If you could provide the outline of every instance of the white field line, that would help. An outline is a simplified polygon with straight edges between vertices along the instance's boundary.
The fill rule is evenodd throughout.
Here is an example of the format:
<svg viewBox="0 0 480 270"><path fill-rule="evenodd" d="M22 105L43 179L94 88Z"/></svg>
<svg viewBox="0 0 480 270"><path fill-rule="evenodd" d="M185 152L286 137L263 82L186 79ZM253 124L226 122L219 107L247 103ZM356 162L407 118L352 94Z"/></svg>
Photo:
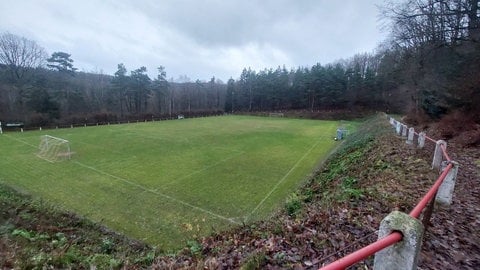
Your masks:
<svg viewBox="0 0 480 270"><path fill-rule="evenodd" d="M6 134L2 135L5 136L13 140L15 140L22 143L30 146L36 148L38 148L38 145L34 145L29 143L25 141L11 136Z"/></svg>
<svg viewBox="0 0 480 270"><path fill-rule="evenodd" d="M9 135L4 135L9 138L17 141L32 147L34 148L38 148L38 146L33 145L23 140L16 138L12 137ZM54 162L45 158L40 156L41 155L36 154L37 157L51 163L55 163Z"/></svg>
<svg viewBox="0 0 480 270"><path fill-rule="evenodd" d="M217 218L225 220L235 224L239 224L241 223L237 222L230 218L225 217L202 208L183 201L168 195L158 192L154 190L148 189L145 187L129 180L113 175L95 168L91 166L86 165L77 161L74 161L74 163L78 164L78 165L96 172L110 177L146 191L165 198L175 202L191 208L208 214L213 216Z"/></svg>
<svg viewBox="0 0 480 270"><path fill-rule="evenodd" d="M271 195L278 187L294 170L303 160L320 142L322 140L319 140L300 158L284 176L280 179L270 191L251 212L245 217L245 221L247 221L260 207Z"/></svg>
<svg viewBox="0 0 480 270"><path fill-rule="evenodd" d="M54 163L54 161L49 160L37 154L36 156L39 158L51 163Z"/></svg>
<svg viewBox="0 0 480 270"><path fill-rule="evenodd" d="M152 136L144 135L138 132L129 131L122 134L131 135L144 138L153 140L157 142L158 143L164 143L163 138L178 140L178 135L177 137L173 136L168 136L162 135L162 137L158 136ZM231 149L227 147L214 146L210 146L207 148L214 149L218 149L225 150L230 152L245 153L244 151L233 149ZM190 143L190 139L186 138L182 138L183 142Z"/></svg>
<svg viewBox="0 0 480 270"><path fill-rule="evenodd" d="M119 151L117 151L110 149L112 148L107 148L107 147L95 144L93 144L78 140L75 140L74 144L75 143L83 144L85 145L92 146L92 147L101 149L107 152L116 154L120 154L123 152Z"/></svg>
<svg viewBox="0 0 480 270"><path fill-rule="evenodd" d="M115 179L126 183L141 189L147 192L149 192L160 196L189 207L202 212L209 214L213 216L230 222L236 224L241 224L233 219L225 217L202 208L188 203L165 194L152 190L146 188L138 184L128 180L108 173L97 169L93 167L86 165L77 161L73 161L78 165L89 169L101 174L108 176ZM4 135L12 139L35 148L37 148L37 146L31 144L25 141L12 137L8 135ZM207 169L216 165L233 157L233 156L226 159L208 167L196 172L192 173L191 175ZM234 156L237 156L244 153L241 153Z"/></svg>
<svg viewBox="0 0 480 270"><path fill-rule="evenodd" d="M182 177L169 182L169 184L175 182L173 181L178 181L186 179L194 175L205 171L209 169L227 161L241 155L245 153L246 152L242 151L238 153L230 156L226 158L216 162L201 169L193 172L187 175L183 176Z"/></svg>

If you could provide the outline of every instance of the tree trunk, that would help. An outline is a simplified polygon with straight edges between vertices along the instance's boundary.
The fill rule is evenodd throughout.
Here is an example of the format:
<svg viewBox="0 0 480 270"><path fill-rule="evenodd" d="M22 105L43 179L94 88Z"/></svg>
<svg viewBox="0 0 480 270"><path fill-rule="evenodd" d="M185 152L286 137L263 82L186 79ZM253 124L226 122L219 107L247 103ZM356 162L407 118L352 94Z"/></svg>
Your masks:
<svg viewBox="0 0 480 270"><path fill-rule="evenodd" d="M480 19L477 14L478 14L479 6L479 0L469 0L469 4L470 10L468 10L468 16L469 20L468 25L469 36L471 40L476 42L480 42Z"/></svg>

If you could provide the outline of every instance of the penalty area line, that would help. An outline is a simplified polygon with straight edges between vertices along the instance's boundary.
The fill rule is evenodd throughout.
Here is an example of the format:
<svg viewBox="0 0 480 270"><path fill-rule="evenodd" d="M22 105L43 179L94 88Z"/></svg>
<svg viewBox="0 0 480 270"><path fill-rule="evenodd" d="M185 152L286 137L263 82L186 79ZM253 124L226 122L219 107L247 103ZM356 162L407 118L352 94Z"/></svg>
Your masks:
<svg viewBox="0 0 480 270"><path fill-rule="evenodd" d="M252 212L248 214L245 218L245 223L261 206L271 195L278 187L294 170L305 158L320 142L322 140L319 140L297 161L292 167L275 185L270 191L259 203L252 211Z"/></svg>
<svg viewBox="0 0 480 270"><path fill-rule="evenodd" d="M194 175L198 174L216 166L220 165L220 164L244 154L246 153L243 151L242 151L238 153L230 156L226 158L209 165L204 167L205 168L200 169L189 174L181 177L177 179L170 181L170 183L180 181L188 178Z"/></svg>
<svg viewBox="0 0 480 270"><path fill-rule="evenodd" d="M6 134L5 134L2 136L6 136L6 137L11 139L22 143L25 144L34 148L38 148L38 146L36 146L25 141L11 136Z"/></svg>
<svg viewBox="0 0 480 270"><path fill-rule="evenodd" d="M117 180L151 193L162 197L175 202L191 208L201 212L203 212L215 217L239 225L237 224L242 224L230 218L228 218L197 206L191 204L173 197L147 188L143 186L131 181L111 174L100 170L77 161L73 161L80 166L94 171L101 174L108 176Z"/></svg>

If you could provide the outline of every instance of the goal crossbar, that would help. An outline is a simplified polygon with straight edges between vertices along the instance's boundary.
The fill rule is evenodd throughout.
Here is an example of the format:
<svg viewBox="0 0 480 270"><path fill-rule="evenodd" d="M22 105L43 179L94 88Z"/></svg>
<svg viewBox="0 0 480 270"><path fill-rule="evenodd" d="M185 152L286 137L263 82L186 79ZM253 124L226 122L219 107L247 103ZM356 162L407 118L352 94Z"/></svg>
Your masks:
<svg viewBox="0 0 480 270"><path fill-rule="evenodd" d="M43 135L42 137L55 140L66 143L69 143L69 141L64 139L48 135Z"/></svg>

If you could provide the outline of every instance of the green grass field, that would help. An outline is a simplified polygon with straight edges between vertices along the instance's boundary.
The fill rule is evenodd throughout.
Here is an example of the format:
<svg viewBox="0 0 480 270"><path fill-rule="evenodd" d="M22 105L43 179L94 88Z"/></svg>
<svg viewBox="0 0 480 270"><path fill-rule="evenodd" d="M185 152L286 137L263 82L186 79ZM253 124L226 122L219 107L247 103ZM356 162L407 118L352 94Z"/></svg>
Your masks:
<svg viewBox="0 0 480 270"><path fill-rule="evenodd" d="M288 197L337 143L332 139L340 122L240 116L221 116L216 117L154 122L23 132L11 132L0 135L0 182L28 193L98 222L132 237L143 240L167 251L183 246L187 239L227 228L232 225L267 217ZM40 136L46 134L69 140L74 155L71 160L51 163L37 157Z"/></svg>

